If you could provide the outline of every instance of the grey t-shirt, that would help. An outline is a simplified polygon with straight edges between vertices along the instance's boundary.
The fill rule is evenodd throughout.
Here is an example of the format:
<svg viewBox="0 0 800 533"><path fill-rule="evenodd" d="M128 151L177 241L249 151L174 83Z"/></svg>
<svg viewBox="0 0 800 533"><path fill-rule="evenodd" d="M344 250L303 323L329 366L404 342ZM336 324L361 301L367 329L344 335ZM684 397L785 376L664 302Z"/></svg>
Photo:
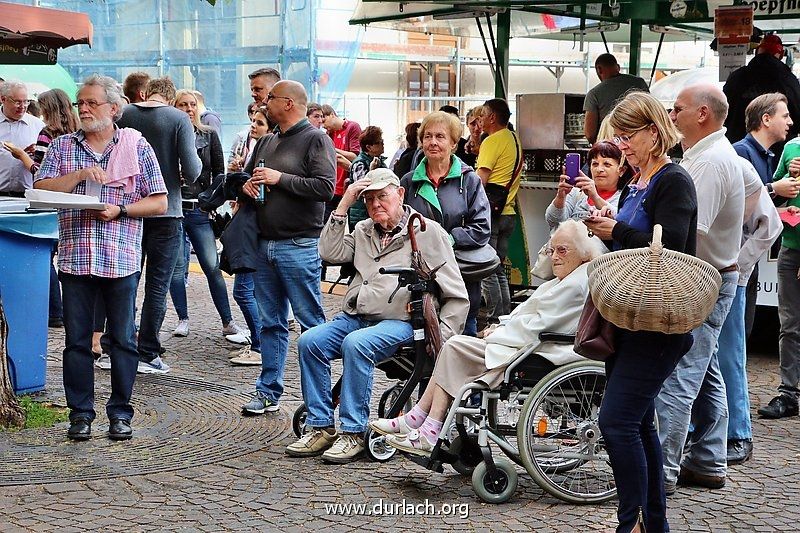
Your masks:
<svg viewBox="0 0 800 533"><path fill-rule="evenodd" d="M619 99L632 89L646 91L648 91L648 87L645 81L639 77L627 74L620 74L602 82L593 88L589 90L585 98L583 111L592 111L598 114L598 123L602 121L610 112Z"/></svg>
<svg viewBox="0 0 800 533"><path fill-rule="evenodd" d="M186 183L194 183L203 168L195 146L195 136L194 129L188 115L184 112L170 106L153 102L146 102L141 104L132 104L125 106L122 117L116 122L119 127L128 127L138 130L152 147L156 155L164 181L168 190L168 211L162 217L182 217L181 184L181 175Z"/></svg>

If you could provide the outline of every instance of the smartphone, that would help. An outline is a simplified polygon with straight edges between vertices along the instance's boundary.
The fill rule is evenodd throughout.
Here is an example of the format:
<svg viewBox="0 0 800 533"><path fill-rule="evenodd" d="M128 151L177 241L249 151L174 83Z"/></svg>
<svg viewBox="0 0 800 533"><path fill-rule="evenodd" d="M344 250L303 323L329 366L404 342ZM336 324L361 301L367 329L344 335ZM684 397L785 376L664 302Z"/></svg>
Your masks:
<svg viewBox="0 0 800 533"><path fill-rule="evenodd" d="M567 182L571 185L575 185L580 169L580 153L568 153L565 157L565 173L568 177Z"/></svg>

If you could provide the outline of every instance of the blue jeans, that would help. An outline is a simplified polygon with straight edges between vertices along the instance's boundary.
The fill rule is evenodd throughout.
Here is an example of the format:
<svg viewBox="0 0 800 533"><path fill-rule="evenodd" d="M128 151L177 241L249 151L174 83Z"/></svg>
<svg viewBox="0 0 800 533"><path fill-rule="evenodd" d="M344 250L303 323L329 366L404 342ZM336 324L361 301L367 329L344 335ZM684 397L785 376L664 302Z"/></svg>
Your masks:
<svg viewBox="0 0 800 533"><path fill-rule="evenodd" d="M661 445L654 424L654 400L664 381L673 371L678 361L691 346L691 335L667 335L659 333L617 330L615 355L606 361L607 383L599 414L599 424L613 471L619 499L618 508L618 531L628 533L634 526L641 508L647 532L669 531L666 517L666 499L664 488Z"/></svg>
<svg viewBox="0 0 800 533"><path fill-rule="evenodd" d="M249 272L245 273L238 273L234 275L233 298L239 306L250 332L251 344L251 349L260 353L261 340L260 339L260 325L258 305L255 297L253 273Z"/></svg>
<svg viewBox="0 0 800 533"><path fill-rule="evenodd" d="M219 267L219 258L216 246L216 242L208 213L204 212L199 209L184 210L183 228L193 247L201 267L206 277L213 302L224 326L230 322L232 318L226 285ZM183 320L188 319L188 309L185 280L188 262L185 258L187 254L183 252L179 257L178 263L175 268L170 287L170 293L179 319ZM185 244L185 240L181 237L177 240Z"/></svg>
<svg viewBox="0 0 800 533"><path fill-rule="evenodd" d="M736 294L727 317L724 323L718 340L719 348L718 354L720 370L725 383L729 416L727 435L728 441L735 440L752 439L752 434L749 393L746 366L747 359L745 329L746 299L747 286L737 286Z"/></svg>
<svg viewBox="0 0 800 533"><path fill-rule="evenodd" d="M481 297L481 284L480 280L475 282L469 282L465 283L470 305L463 333L465 335L476 337L477 331L477 317L480 309Z"/></svg>
<svg viewBox="0 0 800 533"><path fill-rule="evenodd" d="M669 483L676 482L681 466L702 474L725 477L727 468L727 432L728 416L726 390L718 360L718 337L735 296L738 271L722 273L722 286L713 310L703 324L693 330L694 344L690 351L683 357L672 374L665 382L656 400L656 409L659 425L659 437L663 448L664 478ZM682 458L690 423L694 426L693 435L686 458Z"/></svg>
<svg viewBox="0 0 800 533"><path fill-rule="evenodd" d="M161 344L159 338L159 333L163 323L166 311L166 298L178 259L183 236L180 219L171 217L145 218L143 222L143 235L142 240L143 262L146 260L144 296L141 312L138 347L140 361L150 362L160 355Z"/></svg>
<svg viewBox="0 0 800 533"><path fill-rule="evenodd" d="M71 422L81 418L92 420L97 416L94 409L94 362L91 350L94 309L98 294L105 303L107 318L107 334L110 345L111 369L111 394L106 406L108 419L123 419L131 421L134 411L130 401L139 361L135 336L135 301L139 278L139 273L120 278L104 278L92 276L76 276L60 272L63 296L65 331L65 347L63 353L63 378L65 393Z"/></svg>
<svg viewBox="0 0 800 533"><path fill-rule="evenodd" d="M303 332L326 321L321 303L320 284L321 265L317 238L300 237L286 240L259 240L259 262L254 276L255 290L261 326L260 332L262 364L261 374L256 382L256 389L274 403L278 402L283 392L283 375L288 349L288 314L290 301L297 321Z"/></svg>
<svg viewBox="0 0 800 533"><path fill-rule="evenodd" d="M365 432L367 427L375 364L393 355L397 348L412 341L413 329L410 322L397 320L368 321L362 318L341 313L330 322L319 325L303 333L298 340L298 350L300 362L302 393L308 412L307 424L311 427L334 427L334 410L331 394L331 360L343 359L342 384L339 411L340 424L342 432L361 434Z"/></svg>

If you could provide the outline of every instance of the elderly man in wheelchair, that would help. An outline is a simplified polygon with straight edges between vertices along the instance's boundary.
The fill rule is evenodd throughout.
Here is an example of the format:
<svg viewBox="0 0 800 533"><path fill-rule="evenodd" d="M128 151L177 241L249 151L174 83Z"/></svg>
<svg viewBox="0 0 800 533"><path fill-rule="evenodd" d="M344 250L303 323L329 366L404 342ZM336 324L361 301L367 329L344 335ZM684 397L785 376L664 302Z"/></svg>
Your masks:
<svg viewBox="0 0 800 533"><path fill-rule="evenodd" d="M561 224L552 236L547 252L552 258L552 265L555 278L543 284L524 302L481 339L462 335L453 336L443 346L426 390L413 409L398 418L373 420L369 425L372 430L388 437L387 442L398 449L414 455L423 456L430 455L438 440L453 398L459 401L465 385L474 382L484 383L489 390L498 387L507 375L506 368L523 354L529 354L525 361L527 369L543 376L556 367L583 359L572 351L572 345L543 342L539 335L544 332L557 332L574 335L588 292L587 263L600 254L598 245L588 234L584 225L573 220L567 220Z"/></svg>
<svg viewBox="0 0 800 533"><path fill-rule="evenodd" d="M412 254L409 232L413 231L428 264L434 267L441 265L436 274L441 333L444 340L463 330L469 306L468 298L447 233L434 221L427 221L427 231L421 232L416 224L407 225L414 210L403 205L404 191L398 178L388 169L376 169L349 186L340 203L322 230L319 247L321 257L332 263L353 262L357 271L344 297L343 311L328 322L310 329L302 334L298 341L302 393L308 412L306 420L307 433L286 448L287 455L298 457L321 456L325 462L343 464L357 459L364 451L363 433L367 430L374 366L392 356L398 348L411 342L414 335L408 312L409 291L400 291L391 298L397 284L397 277L380 273L381 267L410 267ZM334 408L331 391L331 361L340 357L343 361L339 414L341 433L337 432L334 425ZM351 234L347 232L347 211L359 196L363 198L370 218L358 223Z"/></svg>

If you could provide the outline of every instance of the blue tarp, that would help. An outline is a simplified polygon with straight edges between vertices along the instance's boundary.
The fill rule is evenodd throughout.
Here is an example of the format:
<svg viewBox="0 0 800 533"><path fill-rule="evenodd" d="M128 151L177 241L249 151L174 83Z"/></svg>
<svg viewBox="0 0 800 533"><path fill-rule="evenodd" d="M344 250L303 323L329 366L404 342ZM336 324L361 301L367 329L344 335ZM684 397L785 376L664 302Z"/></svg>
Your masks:
<svg viewBox="0 0 800 533"><path fill-rule="evenodd" d="M0 213L0 231L8 233L44 239L49 239L58 240L58 234L57 215L54 211L45 213Z"/></svg>

